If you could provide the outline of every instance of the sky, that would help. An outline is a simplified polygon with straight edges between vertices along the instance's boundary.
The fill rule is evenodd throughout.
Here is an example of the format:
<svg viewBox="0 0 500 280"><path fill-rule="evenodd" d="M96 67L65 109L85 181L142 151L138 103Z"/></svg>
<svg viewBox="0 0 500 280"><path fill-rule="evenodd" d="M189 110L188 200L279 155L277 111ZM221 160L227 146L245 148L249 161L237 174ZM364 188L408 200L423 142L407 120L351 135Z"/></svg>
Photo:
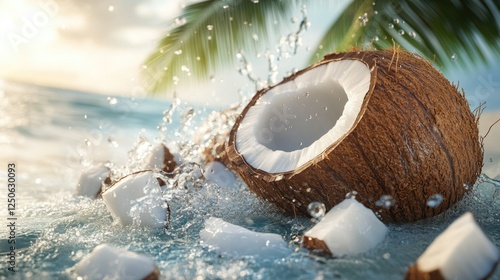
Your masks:
<svg viewBox="0 0 500 280"><path fill-rule="evenodd" d="M141 83L139 76L144 60L156 47L158 42L167 30L188 0L1 0L0 5L0 78L35 84L79 90L112 95L134 95L137 88ZM249 91L254 90L247 79L238 74L235 53L235 65L214 74L210 82L198 84L186 81L175 90L178 96L187 101L209 105L226 105L240 101L238 92L242 89ZM489 103L487 110L500 107L500 62L472 67L457 67L445 73L448 78L465 89L470 102L475 105L485 101ZM349 1L339 1L335 9L327 11L319 5L308 6L308 16L311 22L311 27L303 36L303 45L298 55L281 63L280 70L282 74L294 68L304 68L310 53L306 47L314 47L329 24ZM254 66L254 72L257 76L265 78L267 74L267 64L265 58L249 57ZM297 28L298 23L290 24L290 32L294 32ZM167 92L163 97L168 98L172 96L172 92ZM270 42L277 42L280 38L271 38ZM300 8L295 16L300 19Z"/></svg>
<svg viewBox="0 0 500 280"><path fill-rule="evenodd" d="M111 0L107 1L97 0L1 0L0 6L0 76L5 78L23 82L89 91L99 93L127 95L131 90L143 60L156 45L158 40L166 30L171 18L179 14L181 2L177 1L151 0L144 1L130 0Z"/></svg>

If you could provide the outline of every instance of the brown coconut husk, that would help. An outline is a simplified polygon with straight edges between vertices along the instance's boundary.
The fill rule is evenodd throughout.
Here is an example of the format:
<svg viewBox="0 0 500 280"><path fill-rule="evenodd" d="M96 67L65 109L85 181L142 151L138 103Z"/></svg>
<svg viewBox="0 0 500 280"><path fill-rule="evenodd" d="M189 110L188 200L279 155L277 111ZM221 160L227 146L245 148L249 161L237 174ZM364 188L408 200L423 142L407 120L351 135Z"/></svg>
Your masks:
<svg viewBox="0 0 500 280"><path fill-rule="evenodd" d="M420 57L404 51L380 51L365 51L341 53L327 55L324 60L289 77L273 88L293 79L318 66L340 60L357 60L366 64L371 70L370 90L366 95L360 112L352 128L344 135L314 159L293 171L271 174L250 166L236 148L236 133L247 112L270 88L258 91L238 118L231 131L226 150L230 164L256 194L290 213L307 213L307 205L314 201L323 202L328 209L341 202L350 191L357 191L356 198L367 207L377 212L385 222L408 222L434 216L444 211L463 197L467 190L464 184L473 185L481 171L483 154L479 140L477 120L470 110L467 101L450 82L427 61ZM379 207L374 203L384 195L391 195L395 200L395 205L387 209ZM433 208L426 205L427 200L434 194L440 194L443 199L441 204Z"/></svg>

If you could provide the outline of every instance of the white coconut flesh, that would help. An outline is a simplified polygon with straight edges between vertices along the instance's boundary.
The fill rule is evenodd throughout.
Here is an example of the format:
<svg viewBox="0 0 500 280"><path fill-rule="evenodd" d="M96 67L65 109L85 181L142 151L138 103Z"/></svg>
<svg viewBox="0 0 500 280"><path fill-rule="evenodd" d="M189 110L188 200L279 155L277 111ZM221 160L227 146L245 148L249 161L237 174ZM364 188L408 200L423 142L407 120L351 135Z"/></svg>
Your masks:
<svg viewBox="0 0 500 280"><path fill-rule="evenodd" d="M371 74L369 67L363 62L356 60L341 60L319 66L299 75L295 79L279 85L262 95L253 107L249 109L241 122L236 135L236 148L250 166L268 173L280 173L295 170L315 158L349 131L353 126L362 106L366 94L369 90Z"/></svg>
<svg viewBox="0 0 500 280"><path fill-rule="evenodd" d="M500 258L500 252L484 233L476 222L472 214L468 212L451 224L442 234L438 236L418 259L417 263L419 270L427 272L439 270L445 279L482 279L488 275L492 270Z"/></svg>

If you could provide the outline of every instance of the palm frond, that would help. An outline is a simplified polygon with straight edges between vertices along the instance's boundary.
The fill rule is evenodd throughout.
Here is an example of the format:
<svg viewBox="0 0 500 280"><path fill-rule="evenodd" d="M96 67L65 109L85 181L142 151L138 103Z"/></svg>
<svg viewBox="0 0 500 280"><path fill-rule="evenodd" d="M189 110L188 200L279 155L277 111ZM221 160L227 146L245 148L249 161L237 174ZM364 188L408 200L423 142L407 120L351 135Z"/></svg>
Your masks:
<svg viewBox="0 0 500 280"><path fill-rule="evenodd" d="M251 54L267 43L267 39L274 32L279 32L284 26L285 19L294 7L296 2L292 0L262 0L258 1L242 0L225 1L221 0L206 0L201 2L193 3L185 7L180 17L176 19L176 23L159 43L158 47L147 59L144 66L143 75L145 86L151 93L159 93L171 88L181 79L188 76L193 76L197 78L207 78L217 69L234 63L236 54L240 49L244 49Z"/></svg>
<svg viewBox="0 0 500 280"><path fill-rule="evenodd" d="M416 52L432 60L442 67L447 67L458 57L458 61L465 65L469 63L487 62L488 56L484 53L500 54L500 23L498 17L500 13L500 2L485 0L470 1L466 0L446 1L406 0L399 1L391 0L379 0L375 2L363 0L354 0L339 18L335 20L321 41L323 48L319 48L310 61L315 62L325 54L335 51L343 51L353 46L363 47L369 43L373 48L384 49L390 47L395 43L410 51ZM365 12L367 21L363 22Z"/></svg>

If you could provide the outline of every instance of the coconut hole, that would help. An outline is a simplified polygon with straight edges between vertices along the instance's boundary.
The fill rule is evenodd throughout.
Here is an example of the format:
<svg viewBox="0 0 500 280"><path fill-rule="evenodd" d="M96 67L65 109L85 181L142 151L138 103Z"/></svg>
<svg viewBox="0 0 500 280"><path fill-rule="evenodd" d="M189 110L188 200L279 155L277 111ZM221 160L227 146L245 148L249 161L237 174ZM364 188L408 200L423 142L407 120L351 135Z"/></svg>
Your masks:
<svg viewBox="0 0 500 280"><path fill-rule="evenodd" d="M272 150L281 150L287 152L302 149L309 146L319 139L334 127L342 114L345 106L348 100L347 94L342 86L338 81L330 81L323 83L309 86L297 91L278 96L273 99L261 116L254 128L258 131L268 131L267 137L261 137L257 139L259 143Z"/></svg>

